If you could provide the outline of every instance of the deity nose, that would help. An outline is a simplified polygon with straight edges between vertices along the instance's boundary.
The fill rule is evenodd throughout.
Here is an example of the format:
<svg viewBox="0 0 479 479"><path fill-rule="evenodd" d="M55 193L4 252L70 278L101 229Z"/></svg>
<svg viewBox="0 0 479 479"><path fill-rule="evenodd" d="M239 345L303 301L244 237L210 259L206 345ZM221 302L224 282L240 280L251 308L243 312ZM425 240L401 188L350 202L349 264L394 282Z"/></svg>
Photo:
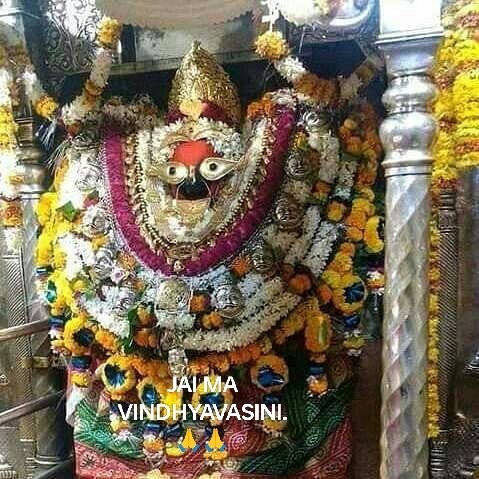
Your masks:
<svg viewBox="0 0 479 479"><path fill-rule="evenodd" d="M182 184L178 186L178 196L183 199L192 200L204 198L209 195L209 191L207 186L205 182L202 178L198 178L196 176L192 177L188 177Z"/></svg>

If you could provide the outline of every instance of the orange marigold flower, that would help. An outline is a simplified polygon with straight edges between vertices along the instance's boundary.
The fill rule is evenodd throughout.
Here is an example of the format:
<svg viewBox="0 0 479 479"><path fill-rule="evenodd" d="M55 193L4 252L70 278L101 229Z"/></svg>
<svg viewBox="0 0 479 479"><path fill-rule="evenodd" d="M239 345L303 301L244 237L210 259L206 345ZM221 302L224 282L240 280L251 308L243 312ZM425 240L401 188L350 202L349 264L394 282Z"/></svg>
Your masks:
<svg viewBox="0 0 479 479"><path fill-rule="evenodd" d="M326 182L320 180L316 182L314 187L314 191L317 192L321 193L325 195L329 194L332 188L332 185Z"/></svg>
<svg viewBox="0 0 479 479"><path fill-rule="evenodd" d="M363 231L353 226L348 226L346 232L347 238L351 240L351 241L358 242L362 240L363 236Z"/></svg>
<svg viewBox="0 0 479 479"><path fill-rule="evenodd" d="M332 297L332 291L330 287L325 283L321 283L317 289L317 295L320 300L321 300L321 304L327 304L331 301Z"/></svg>
<svg viewBox="0 0 479 479"><path fill-rule="evenodd" d="M346 143L346 151L351 154L357 156L359 156L362 152L362 141L360 137L354 136L350 138L349 138Z"/></svg>
<svg viewBox="0 0 479 479"><path fill-rule="evenodd" d="M360 209L356 208L354 208L346 219L345 224L349 226L352 226L362 231L365 227L367 219L367 215L366 212Z"/></svg>
<svg viewBox="0 0 479 479"><path fill-rule="evenodd" d="M114 334L107 330L100 327L95 334L95 339L98 344L105 349L112 352L116 352L118 348L118 338Z"/></svg>
<svg viewBox="0 0 479 479"><path fill-rule="evenodd" d="M204 328L208 329L212 329L221 327L223 324L223 319L219 313L215 312L211 312L211 313L203 315L201 319L202 324Z"/></svg>
<svg viewBox="0 0 479 479"><path fill-rule="evenodd" d="M286 263L282 263L284 264L281 264L280 271L281 277L284 282L288 282L294 275L295 274L294 267L290 264Z"/></svg>
<svg viewBox="0 0 479 479"><path fill-rule="evenodd" d="M311 280L306 274L297 274L290 279L288 283L289 289L296 294L302 295L311 289L312 285Z"/></svg>
<svg viewBox="0 0 479 479"><path fill-rule="evenodd" d="M280 328L274 329L272 335L274 343L281 345L285 343L287 338L286 333Z"/></svg>
<svg viewBox="0 0 479 479"><path fill-rule="evenodd" d="M251 263L248 257L244 256L240 256L235 259L231 265L231 269L236 276L238 277L242 277L246 275L251 269Z"/></svg>
<svg viewBox="0 0 479 479"><path fill-rule="evenodd" d="M309 72L300 77L297 81L294 82L294 88L299 92L310 97L315 102L327 105L334 102L337 96L337 88L335 82L319 78L318 76Z"/></svg>
<svg viewBox="0 0 479 479"><path fill-rule="evenodd" d="M156 335L153 330L154 329L148 328L141 328L136 332L134 336L134 340L139 346L146 347L156 347L158 343Z"/></svg>
<svg viewBox="0 0 479 479"><path fill-rule="evenodd" d="M190 312L193 313L199 313L204 312L208 309L210 301L209 300L209 296L206 294L197 294L193 295L190 301Z"/></svg>
<svg viewBox="0 0 479 479"><path fill-rule="evenodd" d="M352 257L354 256L356 248L355 245L349 242L345 242L340 245L340 251Z"/></svg>
<svg viewBox="0 0 479 479"><path fill-rule="evenodd" d="M258 344L254 343L253 343L248 346L247 347L248 352L251 359L252 360L256 360L261 356L262 352L261 348Z"/></svg>
<svg viewBox="0 0 479 479"><path fill-rule="evenodd" d="M137 316L139 321L142 326L150 326L154 323L154 318L150 308L143 306L139 306L137 310Z"/></svg>
<svg viewBox="0 0 479 479"><path fill-rule="evenodd" d="M346 211L346 206L343 204L337 201L333 201L328 205L327 216L330 221L339 222L343 217Z"/></svg>
<svg viewBox="0 0 479 479"><path fill-rule="evenodd" d="M347 254L342 252L338 252L331 263L329 264L328 269L335 271L339 273L345 273L351 271L353 263L352 258Z"/></svg>

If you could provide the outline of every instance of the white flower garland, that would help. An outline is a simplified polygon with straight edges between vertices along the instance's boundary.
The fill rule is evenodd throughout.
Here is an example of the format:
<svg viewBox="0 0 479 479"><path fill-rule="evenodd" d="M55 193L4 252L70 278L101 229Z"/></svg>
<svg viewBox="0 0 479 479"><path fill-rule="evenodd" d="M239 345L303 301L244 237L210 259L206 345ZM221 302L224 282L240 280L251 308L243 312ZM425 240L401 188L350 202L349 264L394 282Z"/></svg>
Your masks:
<svg viewBox="0 0 479 479"><path fill-rule="evenodd" d="M340 165L340 169L338 179L334 191L334 196L339 198L343 200L349 200L353 186L354 186L355 177L358 166L358 159L350 155L346 157L343 157Z"/></svg>
<svg viewBox="0 0 479 479"><path fill-rule="evenodd" d="M70 126L82 122L91 114L99 114L99 97L93 105L90 100L82 93L75 98L72 102L64 106L61 111L61 117L65 126ZM113 52L108 49L99 48L90 73L89 79L100 89L104 89L108 81L110 75L113 58Z"/></svg>
<svg viewBox="0 0 479 479"><path fill-rule="evenodd" d="M323 222L316 234L311 246L310 251L303 257L302 264L308 267L315 276L318 277L322 274L326 266L332 251L334 244L338 238L340 228L338 225L327 222Z"/></svg>
<svg viewBox="0 0 479 479"><path fill-rule="evenodd" d="M260 290L248 309L252 315L235 326L219 331L197 331L187 334L183 343L185 349L197 351L216 351L221 352L245 346L256 340L260 335L268 331L276 325L278 321L289 314L301 301L302 297L284 291L280 277L266 283L264 288ZM254 300L258 303L253 304Z"/></svg>

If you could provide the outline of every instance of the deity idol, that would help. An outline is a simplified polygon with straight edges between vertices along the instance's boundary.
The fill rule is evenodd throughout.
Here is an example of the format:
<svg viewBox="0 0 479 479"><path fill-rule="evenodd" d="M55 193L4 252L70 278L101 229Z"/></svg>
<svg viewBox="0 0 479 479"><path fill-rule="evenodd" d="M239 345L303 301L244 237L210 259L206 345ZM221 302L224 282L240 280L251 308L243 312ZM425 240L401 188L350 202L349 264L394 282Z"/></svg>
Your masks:
<svg viewBox="0 0 479 479"><path fill-rule="evenodd" d="M176 73L165 117L126 125L110 114L115 102L105 105L100 125L86 126L72 139L57 170L53 188L41 198L38 210L41 229L37 255L38 269L51 314L52 346L67 358L70 384L66 413L74 427L77 476L82 479L173 478L346 477L351 454L351 429L348 417L353 365L364 343L360 322L368 288L381 288L381 271L369 269L366 257L376 259L382 248L374 189L380 149L373 110L363 102L346 111L337 94L337 82L322 80L307 71L293 75L294 88L276 90L249 105L244 123L237 90L215 59L196 42ZM176 406L188 404L200 411L212 406L222 409L246 404L281 405L284 417L249 420L212 418L202 421L173 416L136 420L121 414L130 404ZM143 99L128 110L137 116L153 111ZM236 387L211 390L207 384L227 384L231 377ZM174 383L190 381L195 387L173 388Z"/></svg>

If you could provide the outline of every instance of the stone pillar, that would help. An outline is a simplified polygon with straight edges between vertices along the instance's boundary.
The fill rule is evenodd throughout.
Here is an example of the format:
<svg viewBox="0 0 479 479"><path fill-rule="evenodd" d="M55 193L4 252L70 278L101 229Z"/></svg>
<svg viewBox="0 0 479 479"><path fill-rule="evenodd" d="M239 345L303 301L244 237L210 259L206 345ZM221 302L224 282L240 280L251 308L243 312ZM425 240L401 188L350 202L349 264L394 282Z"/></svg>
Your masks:
<svg viewBox="0 0 479 479"><path fill-rule="evenodd" d="M428 284L430 200L431 150L436 135L436 124L430 113L430 105L436 94L436 90L428 73L433 61L435 51L442 32L440 25L440 0L381 0L380 5L380 19L381 31L378 44L385 55L389 81L389 86L383 98L388 114L381 127L381 138L385 149L386 203L386 217L385 238L386 249L385 266L386 278L384 302L383 347L382 359L383 375L381 387L382 402L381 413L381 456L380 479L425 479L429 477L428 456L427 419L426 413L428 318L429 289Z"/></svg>

